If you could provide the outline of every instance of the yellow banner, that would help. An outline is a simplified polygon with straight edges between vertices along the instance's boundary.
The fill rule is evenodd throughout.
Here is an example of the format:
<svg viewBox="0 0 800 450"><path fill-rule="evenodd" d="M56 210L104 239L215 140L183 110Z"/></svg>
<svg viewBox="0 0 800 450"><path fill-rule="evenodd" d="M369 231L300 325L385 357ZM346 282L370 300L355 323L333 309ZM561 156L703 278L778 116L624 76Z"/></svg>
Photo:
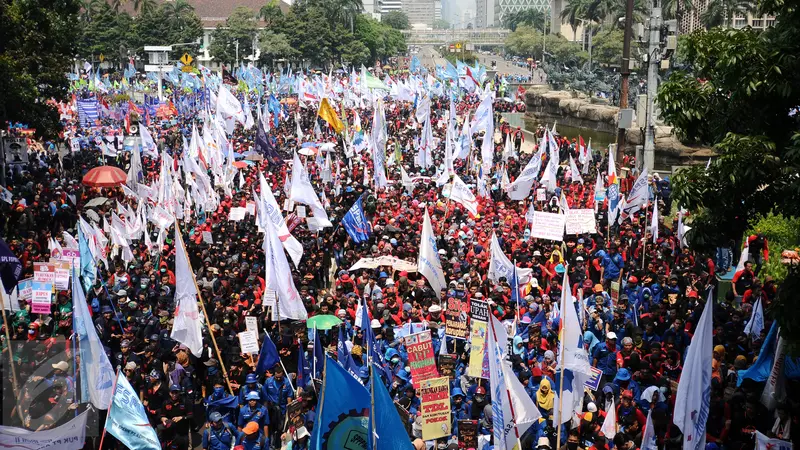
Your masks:
<svg viewBox="0 0 800 450"><path fill-rule="evenodd" d="M434 378L420 382L419 394L421 399L422 421L422 439L426 441L442 437L448 437L452 434L449 377Z"/></svg>
<svg viewBox="0 0 800 450"><path fill-rule="evenodd" d="M324 120L333 128L336 133L340 133L344 131L345 127L343 122L339 118L335 111L329 102L327 98L323 98L320 104L318 115L320 117Z"/></svg>
<svg viewBox="0 0 800 450"><path fill-rule="evenodd" d="M488 378L488 367L484 368L483 364L485 351L486 342L487 322L472 319L471 323L470 344L471 344L470 351L469 365L467 369L467 375L476 378L480 377L484 378Z"/></svg>

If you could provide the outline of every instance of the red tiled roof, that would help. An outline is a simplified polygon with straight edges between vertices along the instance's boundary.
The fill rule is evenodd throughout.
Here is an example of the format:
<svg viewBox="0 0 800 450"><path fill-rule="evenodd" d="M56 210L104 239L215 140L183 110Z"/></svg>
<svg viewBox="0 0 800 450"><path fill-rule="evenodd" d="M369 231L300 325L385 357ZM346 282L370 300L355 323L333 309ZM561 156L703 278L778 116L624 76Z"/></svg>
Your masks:
<svg viewBox="0 0 800 450"><path fill-rule="evenodd" d="M186 0L190 5L194 7L196 13L200 18L205 28L212 28L218 25L224 25L226 19L233 11L236 7L243 6L250 8L257 14L260 10L267 2L264 0L237 0L233 1L217 0ZM289 9L290 5L283 0L278 0L279 7L285 14ZM123 7L128 13L133 14L132 6L134 2L125 2ZM156 0L160 3L164 3L172 0Z"/></svg>

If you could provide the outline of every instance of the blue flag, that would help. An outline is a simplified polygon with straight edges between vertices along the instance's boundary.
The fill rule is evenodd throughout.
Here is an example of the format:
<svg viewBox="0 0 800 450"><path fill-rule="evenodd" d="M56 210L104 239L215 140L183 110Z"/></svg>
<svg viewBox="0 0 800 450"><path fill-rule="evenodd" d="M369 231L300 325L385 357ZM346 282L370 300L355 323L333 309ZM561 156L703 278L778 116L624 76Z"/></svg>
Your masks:
<svg viewBox="0 0 800 450"><path fill-rule="evenodd" d="M363 197L360 197L351 207L342 219L341 223L352 240L357 244L368 240L370 235L370 229L363 208Z"/></svg>
<svg viewBox="0 0 800 450"><path fill-rule="evenodd" d="M410 65L410 69L411 73L416 73L420 70L421 64L420 60L419 59L416 55L414 55L411 60Z"/></svg>
<svg viewBox="0 0 800 450"><path fill-rule="evenodd" d="M768 379L771 372L774 360L778 334L778 326L777 321L774 321L762 345L755 363L747 369L738 372L737 386L740 386L744 379L751 379L757 382L762 382Z"/></svg>
<svg viewBox="0 0 800 450"><path fill-rule="evenodd" d="M392 400L385 386L380 379L372 377L371 381L374 392L374 416L375 424L374 428L378 436L377 446L377 450L410 450L414 448L406 431L405 427ZM370 415L370 422L372 419L372 415Z"/></svg>
<svg viewBox="0 0 800 450"><path fill-rule="evenodd" d="M312 385L311 374L312 370L307 359L301 342L299 346L298 364L297 373L296 383L298 388L302 388L305 390L307 386Z"/></svg>
<svg viewBox="0 0 800 450"><path fill-rule="evenodd" d="M372 435L369 431L370 396L367 390L341 367L330 358L326 357L324 371L325 375L317 407L317 418L310 441L309 450L328 450L352 448L372 449Z"/></svg>
<svg viewBox="0 0 800 450"><path fill-rule="evenodd" d="M358 325L364 332L364 346L367 353L368 361L370 360L383 369L384 376L388 382L393 379L393 373L386 363L383 355L379 350L374 335L367 310L367 305L365 300L361 309L361 317L355 318Z"/></svg>
<svg viewBox="0 0 800 450"><path fill-rule="evenodd" d="M314 377L321 379L322 377L322 371L324 364L324 351L322 345L320 341L320 331L316 330L314 334L313 361Z"/></svg>
<svg viewBox="0 0 800 450"><path fill-rule="evenodd" d="M358 368L353 359L351 354L346 345L346 335L344 326L339 326L339 335L337 345L337 360L349 373L358 378L359 377Z"/></svg>
<svg viewBox="0 0 800 450"><path fill-rule="evenodd" d="M87 293L95 283L97 271L95 262L89 248L88 242L80 226L78 226L79 247L80 253L80 275L83 281L83 288Z"/></svg>
<svg viewBox="0 0 800 450"><path fill-rule="evenodd" d="M519 286L519 281L516 267L516 263L514 263L511 280L510 281L510 286L512 290L511 293L511 302L520 305Z"/></svg>
<svg viewBox="0 0 800 450"><path fill-rule="evenodd" d="M108 412L106 423L106 428L109 433L131 450L161 450L161 445L155 431L151 426L143 405L139 399L138 395L124 375L119 373L117 379L112 405Z"/></svg>
<svg viewBox="0 0 800 450"><path fill-rule="evenodd" d="M279 361L279 355L275 345L271 339L268 333L266 333L259 353L258 362L256 369L256 374L262 374L276 365Z"/></svg>
<svg viewBox="0 0 800 450"><path fill-rule="evenodd" d="M7 294L10 294L16 287L22 271L22 265L18 258L12 253L10 249L2 238L0 238L0 277Z"/></svg>
<svg viewBox="0 0 800 450"><path fill-rule="evenodd" d="M279 122L279 117L281 110L280 103L274 95L270 95L268 102L268 111L273 114L273 126L278 128Z"/></svg>

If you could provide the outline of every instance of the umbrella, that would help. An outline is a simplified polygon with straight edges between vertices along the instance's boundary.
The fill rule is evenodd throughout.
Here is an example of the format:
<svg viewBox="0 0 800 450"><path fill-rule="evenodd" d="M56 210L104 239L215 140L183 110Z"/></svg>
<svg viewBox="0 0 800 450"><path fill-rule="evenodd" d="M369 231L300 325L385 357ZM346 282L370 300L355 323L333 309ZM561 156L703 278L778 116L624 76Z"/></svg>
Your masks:
<svg viewBox="0 0 800 450"><path fill-rule="evenodd" d="M98 207L103 205L108 199L105 197L97 197L87 202L84 206L86 208Z"/></svg>
<svg viewBox="0 0 800 450"><path fill-rule="evenodd" d="M335 316L331 315L318 315L308 319L306 324L308 328L312 328L320 330L327 330L332 328L335 326L342 324L341 320Z"/></svg>
<svg viewBox="0 0 800 450"><path fill-rule="evenodd" d="M247 161L263 161L264 157L260 154L254 151L249 151L244 154L246 162Z"/></svg>
<svg viewBox="0 0 800 450"><path fill-rule="evenodd" d="M101 219L100 216L93 210L89 209L84 211L84 214L91 220L97 223L99 223Z"/></svg>
<svg viewBox="0 0 800 450"><path fill-rule="evenodd" d="M110 166L99 166L89 171L82 179L83 184L92 187L115 187L126 183L127 179L127 174L122 170L116 167Z"/></svg>
<svg viewBox="0 0 800 450"><path fill-rule="evenodd" d="M255 164L251 161L235 161L232 165L236 168L238 169L242 169Z"/></svg>
<svg viewBox="0 0 800 450"><path fill-rule="evenodd" d="M299 154L307 156L314 156L317 154L316 153L313 149L313 147L309 148L303 148L298 151L298 155Z"/></svg>

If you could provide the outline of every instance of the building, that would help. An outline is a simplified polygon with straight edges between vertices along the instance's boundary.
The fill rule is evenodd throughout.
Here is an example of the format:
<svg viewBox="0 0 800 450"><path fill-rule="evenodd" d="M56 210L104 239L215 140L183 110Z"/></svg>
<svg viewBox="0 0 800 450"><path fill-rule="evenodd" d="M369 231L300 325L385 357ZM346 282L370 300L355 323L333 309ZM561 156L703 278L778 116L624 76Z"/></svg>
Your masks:
<svg viewBox="0 0 800 450"><path fill-rule="evenodd" d="M475 28L491 28L496 26L496 2L499 0L476 0L476 5Z"/></svg>
<svg viewBox="0 0 800 450"><path fill-rule="evenodd" d="M705 28L702 18L708 7L710 0L693 0L693 6L692 10L684 13L679 24L679 30L680 34L687 34L699 29ZM775 22L775 17L771 16L764 16L756 17L749 13L745 16L735 16L731 23L732 27L739 29L749 26L755 29L764 29L773 26Z"/></svg>
<svg viewBox="0 0 800 450"><path fill-rule="evenodd" d="M378 4L379 14L385 14L389 12L396 11L402 11L402 0L377 0Z"/></svg>
<svg viewBox="0 0 800 450"><path fill-rule="evenodd" d="M411 25L419 28L423 24L427 27L432 27L435 19L435 0L406 0L402 2L402 11L406 13L409 19Z"/></svg>
<svg viewBox="0 0 800 450"><path fill-rule="evenodd" d="M734 17L732 27L738 29L740 29L749 26L755 29L761 30L775 26L776 17L772 16L766 16L755 17L751 14L749 14L745 17Z"/></svg>
<svg viewBox="0 0 800 450"><path fill-rule="evenodd" d="M362 13L368 15L376 20L380 20L380 12L379 7L378 0L362 0Z"/></svg>
<svg viewBox="0 0 800 450"><path fill-rule="evenodd" d="M532 9L547 12L550 7L550 0L496 0L496 19L495 21L498 26L502 26L507 15L509 14Z"/></svg>
<svg viewBox="0 0 800 450"><path fill-rule="evenodd" d="M442 2L441 0L434 0L434 21L439 21L443 19Z"/></svg>

